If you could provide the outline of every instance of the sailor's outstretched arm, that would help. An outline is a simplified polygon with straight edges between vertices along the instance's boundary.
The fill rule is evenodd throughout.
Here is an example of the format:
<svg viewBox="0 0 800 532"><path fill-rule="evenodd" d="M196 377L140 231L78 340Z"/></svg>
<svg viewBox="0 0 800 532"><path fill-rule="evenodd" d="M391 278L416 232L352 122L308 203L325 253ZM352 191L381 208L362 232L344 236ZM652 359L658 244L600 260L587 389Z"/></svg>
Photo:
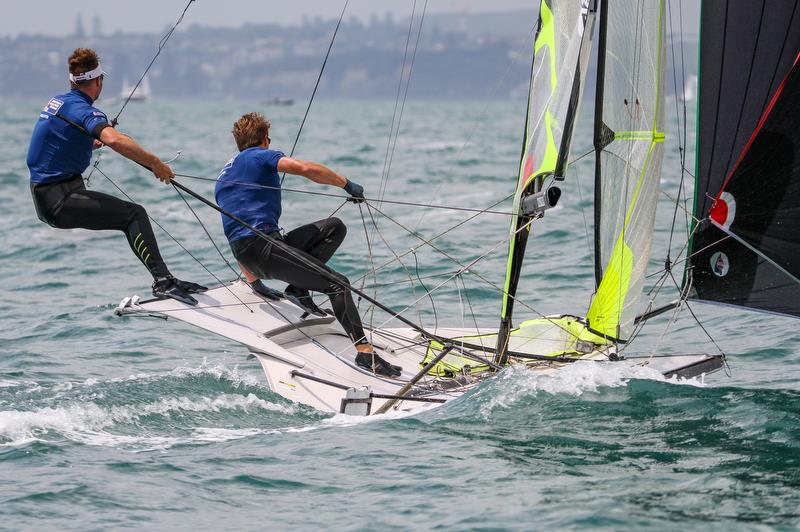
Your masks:
<svg viewBox="0 0 800 532"><path fill-rule="evenodd" d="M174 174L171 168L160 160L157 156L147 151L134 140L130 137L117 131L111 127L106 127L101 130L99 140L104 144L120 154L130 159L151 169L156 178L157 178L165 183L169 183Z"/></svg>
<svg viewBox="0 0 800 532"><path fill-rule="evenodd" d="M346 185L348 180L343 176L335 172L331 169L321 164L313 162L301 160L286 156L279 160L277 167L278 171L302 176L317 183L337 186L343 189Z"/></svg>
<svg viewBox="0 0 800 532"><path fill-rule="evenodd" d="M278 171L303 176L317 183L337 186L342 188L353 197L355 201L364 201L364 192L363 187L339 174L327 167L318 163L296 159L291 157L284 156L279 161L277 167Z"/></svg>

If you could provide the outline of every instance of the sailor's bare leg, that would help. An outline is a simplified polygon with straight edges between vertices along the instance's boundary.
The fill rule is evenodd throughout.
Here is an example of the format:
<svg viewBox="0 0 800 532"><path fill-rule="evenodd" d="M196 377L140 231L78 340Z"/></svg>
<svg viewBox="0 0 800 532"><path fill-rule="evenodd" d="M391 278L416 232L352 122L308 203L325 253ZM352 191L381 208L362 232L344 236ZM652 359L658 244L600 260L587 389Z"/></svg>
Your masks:
<svg viewBox="0 0 800 532"><path fill-rule="evenodd" d="M240 269L241 271L244 275L248 283L252 284L253 283L260 279L256 276L241 263L242 262L237 261Z"/></svg>

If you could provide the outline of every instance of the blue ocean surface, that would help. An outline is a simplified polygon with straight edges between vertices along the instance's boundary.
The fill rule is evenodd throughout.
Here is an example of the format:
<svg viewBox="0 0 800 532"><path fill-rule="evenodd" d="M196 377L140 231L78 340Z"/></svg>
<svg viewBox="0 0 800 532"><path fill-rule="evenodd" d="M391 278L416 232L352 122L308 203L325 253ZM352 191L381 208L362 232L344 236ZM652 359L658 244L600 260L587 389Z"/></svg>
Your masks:
<svg viewBox="0 0 800 532"><path fill-rule="evenodd" d="M618 365L574 364L546 377L512 367L457 400L423 413L362 418L322 413L271 393L260 368L244 347L175 321L114 317L113 310L125 295L149 295L151 280L119 232L59 231L37 221L30 198L25 156L32 127L43 102L17 102L0 109L0 274L4 289L0 305L0 523L2 529L360 529L712 529L797 528L800 524L800 343L795 320L697 303L649 321L625 352L627 356L725 352L728 364L724 371L682 383ZM286 229L336 213L349 227L349 236L330 264L387 304L426 326L496 326L505 267L511 194L515 185L524 120L524 102L407 102L396 141L389 140L394 102L315 102L294 155L326 164L365 186L369 207L345 203L342 191L286 176L281 224ZM571 165L560 205L535 224L518 293L517 321L543 314L586 313L593 289L593 153ZM272 146L289 152L304 112L302 106L272 108L245 102L158 102L129 105L119 127L166 160L181 154L172 164L177 173L213 179L235 150L230 128L240 114L258 109L272 118ZM231 261L218 213L187 197L191 211L178 194L129 161L105 148L89 180L89 188L135 199L149 210L166 262L177 276L210 285L235 277L214 245ZM689 131L686 175L681 170L675 102L670 102L661 196L646 294L660 286L656 305L677 297L691 200L680 202L674 231L670 228L681 183L690 190L694 137ZM583 109L571 155L575 160L591 151L591 109ZM180 177L181 183L212 199L213 181ZM500 203L486 214L392 203L388 201L482 209ZM361 303L365 322L379 325L388 317ZM444 281L464 264L486 255L456 281ZM668 250L674 265L671 277L660 275ZM379 266L412 249L402 265ZM440 234L434 250L421 242Z"/></svg>

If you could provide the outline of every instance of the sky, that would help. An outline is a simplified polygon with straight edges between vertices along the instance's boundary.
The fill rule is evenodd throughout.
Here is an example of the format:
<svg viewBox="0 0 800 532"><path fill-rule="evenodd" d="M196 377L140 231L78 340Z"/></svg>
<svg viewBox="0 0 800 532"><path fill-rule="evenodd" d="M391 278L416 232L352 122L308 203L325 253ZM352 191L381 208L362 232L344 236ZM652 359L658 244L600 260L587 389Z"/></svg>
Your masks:
<svg viewBox="0 0 800 532"><path fill-rule="evenodd" d="M94 16L99 18L104 33L112 33L118 30L129 32L159 32L176 20L189 0L137 0L130 2L115 0L35 0L31 2L6 0L7 4L0 20L0 35L13 37L22 33L62 36L74 33L78 13L82 18L85 29L91 33ZM183 25L197 24L215 26L238 27L248 22L290 24L301 22L304 16L338 17L344 4L344 0L195 0L188 12ZM454 12L476 13L521 10L529 10L534 14L538 9L538 0L428 0L427 13ZM398 19L410 14L414 0L349 0L346 17L356 17L367 21L372 14L382 17L389 11ZM421 9L426 0L417 0L417 9Z"/></svg>

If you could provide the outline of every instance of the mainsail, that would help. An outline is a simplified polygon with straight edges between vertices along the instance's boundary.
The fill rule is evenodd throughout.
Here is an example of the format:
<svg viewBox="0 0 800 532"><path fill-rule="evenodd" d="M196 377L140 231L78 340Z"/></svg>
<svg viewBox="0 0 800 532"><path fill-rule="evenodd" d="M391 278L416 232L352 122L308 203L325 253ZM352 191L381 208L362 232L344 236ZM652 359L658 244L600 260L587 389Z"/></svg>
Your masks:
<svg viewBox="0 0 800 532"><path fill-rule="evenodd" d="M721 1L704 3L701 18L700 72L694 223L684 284L689 284L691 298L786 314L800 316L800 198L800 66L797 61L800 50L800 1L770 0L761 2Z"/></svg>
<svg viewBox="0 0 800 532"><path fill-rule="evenodd" d="M595 267L597 290L587 315L589 330L609 340L624 342L630 338L649 260L663 153L663 125L664 101L663 80L664 58L664 1L609 0L602 3L598 58L598 78L595 113L596 174L595 179Z"/></svg>
<svg viewBox="0 0 800 532"><path fill-rule="evenodd" d="M507 348L515 295L532 219L521 212L524 197L541 190L546 177L563 178L568 158L573 126L577 113L588 61L595 16L595 0L541 0L537 32L535 42L524 140L514 201L505 285L502 303L500 332L497 344L499 361Z"/></svg>

